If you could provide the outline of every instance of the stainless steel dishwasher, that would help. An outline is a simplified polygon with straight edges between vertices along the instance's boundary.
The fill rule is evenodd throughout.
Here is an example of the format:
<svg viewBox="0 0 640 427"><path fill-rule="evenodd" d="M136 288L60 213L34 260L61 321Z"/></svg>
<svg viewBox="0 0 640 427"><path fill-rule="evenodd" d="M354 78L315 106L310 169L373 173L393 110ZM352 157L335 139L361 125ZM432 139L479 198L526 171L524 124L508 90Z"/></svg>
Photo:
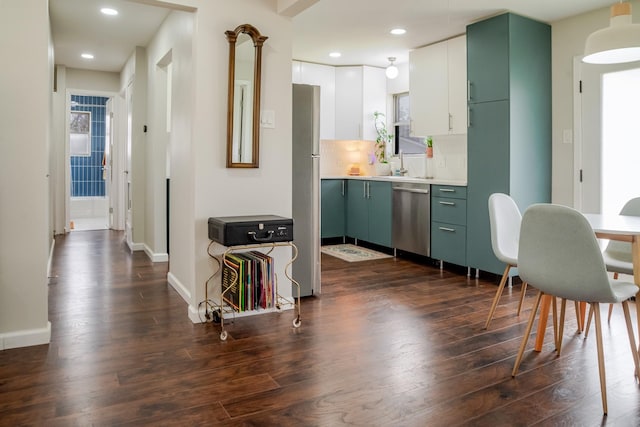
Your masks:
<svg viewBox="0 0 640 427"><path fill-rule="evenodd" d="M425 256L430 256L430 184L422 183L404 183L398 182L393 184L392 229L392 242L393 248Z"/></svg>

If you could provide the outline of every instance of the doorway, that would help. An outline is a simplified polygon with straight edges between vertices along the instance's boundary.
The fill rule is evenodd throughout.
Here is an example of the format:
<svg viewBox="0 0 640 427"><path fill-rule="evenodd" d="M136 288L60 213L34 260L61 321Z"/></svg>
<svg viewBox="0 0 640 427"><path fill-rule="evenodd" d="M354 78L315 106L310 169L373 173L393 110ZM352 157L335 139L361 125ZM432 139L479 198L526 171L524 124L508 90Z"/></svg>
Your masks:
<svg viewBox="0 0 640 427"><path fill-rule="evenodd" d="M69 196L69 229L73 231L106 229L110 228L109 201L109 187L110 175L108 166L111 162L110 155L111 127L112 111L109 97L80 94L70 94L68 139L70 183Z"/></svg>
<svg viewBox="0 0 640 427"><path fill-rule="evenodd" d="M640 182L640 170L637 166L637 160L640 155L640 124L637 119L637 112L640 106L640 65L636 63L599 66L584 64L577 58L574 65L578 82L576 86L579 90L575 98L575 129L576 139L574 163L576 181L574 187L574 204L577 209L586 213L618 213L627 200L640 195L640 191L633 183Z"/></svg>

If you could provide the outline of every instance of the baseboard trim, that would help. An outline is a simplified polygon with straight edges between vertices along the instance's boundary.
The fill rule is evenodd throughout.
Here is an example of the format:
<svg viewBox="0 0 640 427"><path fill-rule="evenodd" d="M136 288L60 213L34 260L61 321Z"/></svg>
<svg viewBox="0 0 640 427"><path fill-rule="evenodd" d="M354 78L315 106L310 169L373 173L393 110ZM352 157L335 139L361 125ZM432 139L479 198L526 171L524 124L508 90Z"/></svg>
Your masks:
<svg viewBox="0 0 640 427"><path fill-rule="evenodd" d="M155 263L160 262L168 262L169 258L169 257L168 253L154 253L145 243L143 251L144 249L144 251L151 261Z"/></svg>
<svg viewBox="0 0 640 427"><path fill-rule="evenodd" d="M145 249L145 245L142 243L135 243L126 239L126 242L131 252L144 250Z"/></svg>
<svg viewBox="0 0 640 427"><path fill-rule="evenodd" d="M0 334L0 350L5 350L15 348L26 347L46 344L50 344L51 334L51 323L47 321L47 326L43 328L25 330Z"/></svg>
<svg viewBox="0 0 640 427"><path fill-rule="evenodd" d="M169 283L178 293L185 301L188 304L190 304L191 298L191 293L188 288L181 283L170 271L167 275L167 279Z"/></svg>
<svg viewBox="0 0 640 427"><path fill-rule="evenodd" d="M47 264L47 277L51 278L51 271L53 259L54 250L55 246L55 238L54 238L51 243L49 256Z"/></svg>

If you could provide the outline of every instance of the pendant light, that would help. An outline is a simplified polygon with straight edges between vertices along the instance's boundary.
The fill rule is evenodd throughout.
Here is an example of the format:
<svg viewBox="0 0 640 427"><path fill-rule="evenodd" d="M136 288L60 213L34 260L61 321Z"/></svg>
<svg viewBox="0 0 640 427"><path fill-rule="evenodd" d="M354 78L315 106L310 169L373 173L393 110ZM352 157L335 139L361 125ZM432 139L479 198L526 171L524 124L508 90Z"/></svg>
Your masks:
<svg viewBox="0 0 640 427"><path fill-rule="evenodd" d="M585 55L582 61L586 63L597 64L609 64L630 62L640 60L640 24L632 24L631 3L622 1L611 6L611 14L609 27L593 32L587 39L585 47Z"/></svg>
<svg viewBox="0 0 640 427"><path fill-rule="evenodd" d="M387 67L385 71L386 77L390 79L394 79L398 76L399 72L397 67L393 64L396 59L395 57L389 57L388 59L390 63Z"/></svg>

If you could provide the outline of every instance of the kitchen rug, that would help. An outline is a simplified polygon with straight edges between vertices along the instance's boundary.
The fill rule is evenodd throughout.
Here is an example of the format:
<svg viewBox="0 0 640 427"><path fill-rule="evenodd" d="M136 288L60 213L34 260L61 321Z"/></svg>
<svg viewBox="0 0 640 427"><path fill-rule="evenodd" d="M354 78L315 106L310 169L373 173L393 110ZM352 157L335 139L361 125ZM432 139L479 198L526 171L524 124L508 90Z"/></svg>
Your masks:
<svg viewBox="0 0 640 427"><path fill-rule="evenodd" d="M321 247L321 252L341 259L348 262L352 262L372 260L387 258L392 257L392 255L390 255L350 244L339 244L337 245L329 245Z"/></svg>

